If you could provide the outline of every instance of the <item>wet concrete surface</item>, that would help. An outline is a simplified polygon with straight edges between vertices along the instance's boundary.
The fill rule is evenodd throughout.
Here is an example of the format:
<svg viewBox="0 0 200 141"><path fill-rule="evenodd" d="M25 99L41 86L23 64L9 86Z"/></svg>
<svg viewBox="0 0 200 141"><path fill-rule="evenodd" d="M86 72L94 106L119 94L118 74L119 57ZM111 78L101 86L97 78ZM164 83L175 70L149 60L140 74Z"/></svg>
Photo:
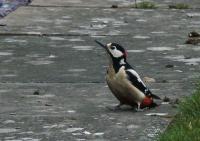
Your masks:
<svg viewBox="0 0 200 141"><path fill-rule="evenodd" d="M107 107L116 105L119 102L114 98L106 85L104 77L108 63L104 50L96 45L94 41L96 39L106 43L111 42L117 42L123 45L128 51L128 61L138 71L142 78L146 77L153 78L155 82L148 82L147 84L153 92L163 98L167 95L172 101L188 96L193 92L195 83L199 79L200 49L200 45L188 45L184 44L190 31L198 30L200 18L200 13L197 9L175 10L163 8L146 10L129 8L115 9L107 7L115 2L125 6L131 1L84 1L84 4L81 0L65 1L63 0L46 2L41 0L34 0L30 6L20 8L0 21L0 23L7 26L0 27L0 104L0 119L1 123L0 132L0 140L11 141L26 141L55 140L64 141L93 140L97 141L124 140L153 141L159 133L163 132L177 111L176 105L168 103L163 103L157 108L141 112L137 112L133 109L129 107L124 107L120 110L114 111L110 111ZM157 113L168 114L165 116L147 116L152 113ZM158 3L166 5L167 1L158 1ZM195 5L199 1L192 1L191 4Z"/></svg>
<svg viewBox="0 0 200 141"><path fill-rule="evenodd" d="M35 84L28 83L24 84L20 83L10 84L1 84L1 126L0 130L1 138L5 140L14 139L23 140L23 138L30 138L30 140L76 140L80 139L91 140L153 140L157 134L163 130L171 119L171 117L152 117L145 115L149 113L168 113L172 116L176 109L169 105L163 105L155 109L149 110L142 112L135 112L131 107L125 107L121 110L115 111L111 111L106 108L106 106L112 106L117 102L110 93L110 92L107 88L106 84L102 83L97 84L93 83L74 83L76 84L66 83L62 84L58 83L33 83ZM172 88L167 91L170 98L186 95L192 90L181 83L171 87L175 84L166 83L168 84L157 83L151 85L153 91L159 95L164 95L166 89ZM34 90L39 90L39 95L33 95ZM187 89L187 90L183 92L182 89ZM165 89L165 90L160 90L160 88ZM180 96L173 96L176 94Z"/></svg>

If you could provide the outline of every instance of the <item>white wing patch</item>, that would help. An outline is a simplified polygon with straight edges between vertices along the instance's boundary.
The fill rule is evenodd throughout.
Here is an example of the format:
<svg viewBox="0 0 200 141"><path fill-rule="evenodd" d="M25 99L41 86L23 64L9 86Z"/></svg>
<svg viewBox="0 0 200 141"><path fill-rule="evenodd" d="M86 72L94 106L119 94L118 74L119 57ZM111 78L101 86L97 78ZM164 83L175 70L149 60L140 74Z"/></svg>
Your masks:
<svg viewBox="0 0 200 141"><path fill-rule="evenodd" d="M142 81L140 77L136 71L132 69L128 69L126 70L130 72L135 76L136 76L138 81L141 82L146 88L146 86L143 81Z"/></svg>

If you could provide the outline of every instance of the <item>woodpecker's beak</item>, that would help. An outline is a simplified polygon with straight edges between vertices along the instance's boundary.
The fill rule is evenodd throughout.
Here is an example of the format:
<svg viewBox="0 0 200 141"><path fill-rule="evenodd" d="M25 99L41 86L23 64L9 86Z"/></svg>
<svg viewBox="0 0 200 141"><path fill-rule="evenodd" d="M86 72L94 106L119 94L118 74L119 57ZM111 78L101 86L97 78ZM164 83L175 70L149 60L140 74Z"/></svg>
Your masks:
<svg viewBox="0 0 200 141"><path fill-rule="evenodd" d="M95 41L96 43L105 49L107 49L106 45L105 45L100 42L96 40Z"/></svg>

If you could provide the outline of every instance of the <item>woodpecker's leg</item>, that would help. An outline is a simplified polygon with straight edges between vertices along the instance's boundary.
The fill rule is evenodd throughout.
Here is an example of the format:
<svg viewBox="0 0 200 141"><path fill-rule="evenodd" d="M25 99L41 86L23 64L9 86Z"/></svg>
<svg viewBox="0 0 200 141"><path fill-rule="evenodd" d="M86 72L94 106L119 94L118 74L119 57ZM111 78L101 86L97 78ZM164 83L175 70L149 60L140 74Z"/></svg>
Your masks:
<svg viewBox="0 0 200 141"><path fill-rule="evenodd" d="M137 104L136 112L137 111L138 112L142 112L144 110L140 108L140 104L141 105L139 101Z"/></svg>

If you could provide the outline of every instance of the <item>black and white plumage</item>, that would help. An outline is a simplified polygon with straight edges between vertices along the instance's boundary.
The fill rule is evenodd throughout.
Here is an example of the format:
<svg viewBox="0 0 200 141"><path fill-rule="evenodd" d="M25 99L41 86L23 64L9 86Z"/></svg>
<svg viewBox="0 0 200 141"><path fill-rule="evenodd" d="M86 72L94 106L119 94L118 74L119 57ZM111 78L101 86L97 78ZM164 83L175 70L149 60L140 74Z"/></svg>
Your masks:
<svg viewBox="0 0 200 141"><path fill-rule="evenodd" d="M137 72L128 64L127 59L127 53L125 49L120 45L116 43L110 43L106 45L103 44L98 41L95 42L105 49L108 55L109 59L109 66L107 70L106 79L108 85L111 91L114 95L120 102L119 106L126 104L126 105L137 106L138 110L142 108L149 107L154 107L158 105L153 102L154 97L156 99L160 99L158 96L154 95L144 83Z"/></svg>

